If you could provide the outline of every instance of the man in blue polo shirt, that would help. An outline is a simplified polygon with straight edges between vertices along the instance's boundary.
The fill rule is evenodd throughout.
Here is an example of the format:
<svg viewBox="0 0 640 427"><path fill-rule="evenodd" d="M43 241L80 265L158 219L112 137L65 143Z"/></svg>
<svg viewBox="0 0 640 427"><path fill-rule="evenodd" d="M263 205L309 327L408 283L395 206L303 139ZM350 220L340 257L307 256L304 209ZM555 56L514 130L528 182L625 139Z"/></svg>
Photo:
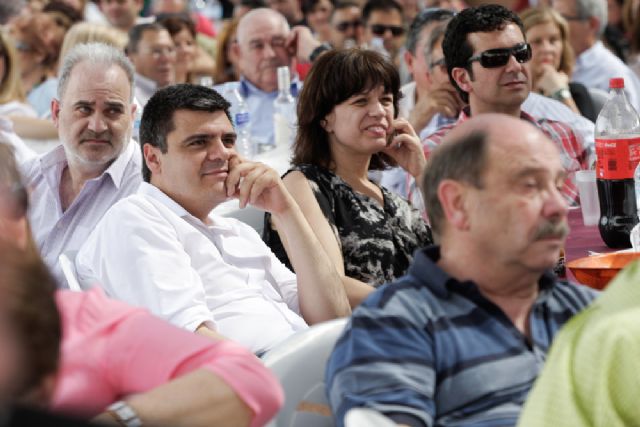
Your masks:
<svg viewBox="0 0 640 427"><path fill-rule="evenodd" d="M567 233L567 205L561 193L565 172L556 146L539 130L529 123L507 115L487 114L476 116L454 128L432 155L424 175L423 188L428 215L439 246L428 247L417 253L407 275L396 282L380 288L359 307L336 346L327 367L328 396L339 426L343 425L346 412L353 407L372 407L400 424L414 426L451 425L514 425L529 390L541 369L553 337L566 321L590 303L596 293L588 288L557 281L550 271L557 261Z"/></svg>

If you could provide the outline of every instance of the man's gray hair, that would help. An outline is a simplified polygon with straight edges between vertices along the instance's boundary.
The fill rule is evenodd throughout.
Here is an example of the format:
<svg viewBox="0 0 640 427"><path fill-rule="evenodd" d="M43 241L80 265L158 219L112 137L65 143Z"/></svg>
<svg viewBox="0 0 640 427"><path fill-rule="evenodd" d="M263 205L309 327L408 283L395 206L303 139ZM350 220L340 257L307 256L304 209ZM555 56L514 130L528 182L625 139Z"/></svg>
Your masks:
<svg viewBox="0 0 640 427"><path fill-rule="evenodd" d="M448 19L437 24L432 30L430 34L424 47L423 53L427 64L431 69L432 58L432 54L437 43L443 39L446 29L448 23L451 19Z"/></svg>
<svg viewBox="0 0 640 427"><path fill-rule="evenodd" d="M134 66L122 51L103 43L87 43L77 45L71 49L63 59L63 62L59 72L57 94L58 100L61 101L67 87L72 72L75 66L82 62L86 61L90 63L103 65L105 70L111 66L118 66L126 73L131 89L131 96L130 101L133 101L134 93L133 87L134 81Z"/></svg>
<svg viewBox="0 0 640 427"><path fill-rule="evenodd" d="M598 35L602 36L608 21L608 17L607 2L603 0L575 0L576 12L576 16L583 19L587 19L595 16L599 21L600 25L598 29Z"/></svg>

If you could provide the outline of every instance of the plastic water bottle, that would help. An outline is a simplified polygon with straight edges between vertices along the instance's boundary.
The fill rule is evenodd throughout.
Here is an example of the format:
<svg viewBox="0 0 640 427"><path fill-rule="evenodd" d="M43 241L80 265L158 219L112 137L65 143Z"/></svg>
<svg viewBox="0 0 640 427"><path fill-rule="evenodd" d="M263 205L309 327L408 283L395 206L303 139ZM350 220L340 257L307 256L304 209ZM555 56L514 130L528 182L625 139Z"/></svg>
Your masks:
<svg viewBox="0 0 640 427"><path fill-rule="evenodd" d="M236 141L236 151L243 157L247 159L253 158L256 154L256 148L252 141L250 131L250 114L244 100L240 94L237 88L234 84L226 84L224 96L231 104L230 113L237 136Z"/></svg>
<svg viewBox="0 0 640 427"><path fill-rule="evenodd" d="M611 248L625 248L631 246L630 233L632 229L638 222L635 177L638 173L637 168L640 157L640 117L628 100L624 88L624 78L611 78L610 83L610 97L603 107L596 121L595 130L596 152L597 156L596 175L601 216L599 223L599 231L604 242Z"/></svg>
<svg viewBox="0 0 640 427"><path fill-rule="evenodd" d="M290 71L287 66L277 68L278 86L278 95L274 102L274 127L275 143L276 147L291 147L296 135L297 122L296 105L294 97L291 94L291 86Z"/></svg>

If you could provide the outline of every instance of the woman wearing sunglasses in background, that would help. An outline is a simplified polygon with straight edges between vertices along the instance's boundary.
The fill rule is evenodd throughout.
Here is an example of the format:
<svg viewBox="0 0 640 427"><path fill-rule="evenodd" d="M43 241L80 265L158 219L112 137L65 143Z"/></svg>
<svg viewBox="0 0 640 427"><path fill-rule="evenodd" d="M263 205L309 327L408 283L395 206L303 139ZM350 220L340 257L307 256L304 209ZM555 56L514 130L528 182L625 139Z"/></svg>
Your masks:
<svg viewBox="0 0 640 427"><path fill-rule="evenodd" d="M328 51L314 62L298 99L298 132L294 145L293 168L282 178L341 275L351 306L355 307L376 287L404 275L415 250L431 242L430 231L418 212L404 200L369 180L368 171L382 169L391 164L398 164L413 176L420 174L425 161L420 141L408 121L396 118L400 89L398 72L391 63L375 52L358 49ZM266 215L264 240L282 261L291 268L287 253L287 241L282 240Z"/></svg>
<svg viewBox="0 0 640 427"><path fill-rule="evenodd" d="M575 59L573 51L568 41L569 29L566 20L554 10L549 8L530 8L520 14L523 23L526 37L532 48L532 57L531 64L533 91L560 101L575 112L594 122L597 117L597 112L588 89L582 84L575 82L569 82Z"/></svg>

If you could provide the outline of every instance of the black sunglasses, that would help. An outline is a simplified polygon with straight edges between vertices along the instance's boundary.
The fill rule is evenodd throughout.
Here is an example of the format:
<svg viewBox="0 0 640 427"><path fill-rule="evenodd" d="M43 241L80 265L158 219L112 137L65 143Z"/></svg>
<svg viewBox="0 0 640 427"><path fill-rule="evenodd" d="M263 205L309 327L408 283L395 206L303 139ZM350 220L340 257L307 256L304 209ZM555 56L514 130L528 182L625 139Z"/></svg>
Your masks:
<svg viewBox="0 0 640 427"><path fill-rule="evenodd" d="M474 61L479 61L483 68L495 68L504 66L508 63L511 56L515 58L518 63L526 63L531 59L532 55L531 46L527 43L520 43L510 48L506 48L490 49L468 59L469 64Z"/></svg>
<svg viewBox="0 0 640 427"><path fill-rule="evenodd" d="M387 25L377 24L371 24L371 32L377 36L383 36L388 29L392 34L395 38L404 34L405 30L402 26Z"/></svg>
<svg viewBox="0 0 640 427"><path fill-rule="evenodd" d="M360 20L355 20L353 21L344 21L340 22L336 25L336 29L341 32L345 32L351 27L355 29L356 29L362 26L362 21Z"/></svg>

